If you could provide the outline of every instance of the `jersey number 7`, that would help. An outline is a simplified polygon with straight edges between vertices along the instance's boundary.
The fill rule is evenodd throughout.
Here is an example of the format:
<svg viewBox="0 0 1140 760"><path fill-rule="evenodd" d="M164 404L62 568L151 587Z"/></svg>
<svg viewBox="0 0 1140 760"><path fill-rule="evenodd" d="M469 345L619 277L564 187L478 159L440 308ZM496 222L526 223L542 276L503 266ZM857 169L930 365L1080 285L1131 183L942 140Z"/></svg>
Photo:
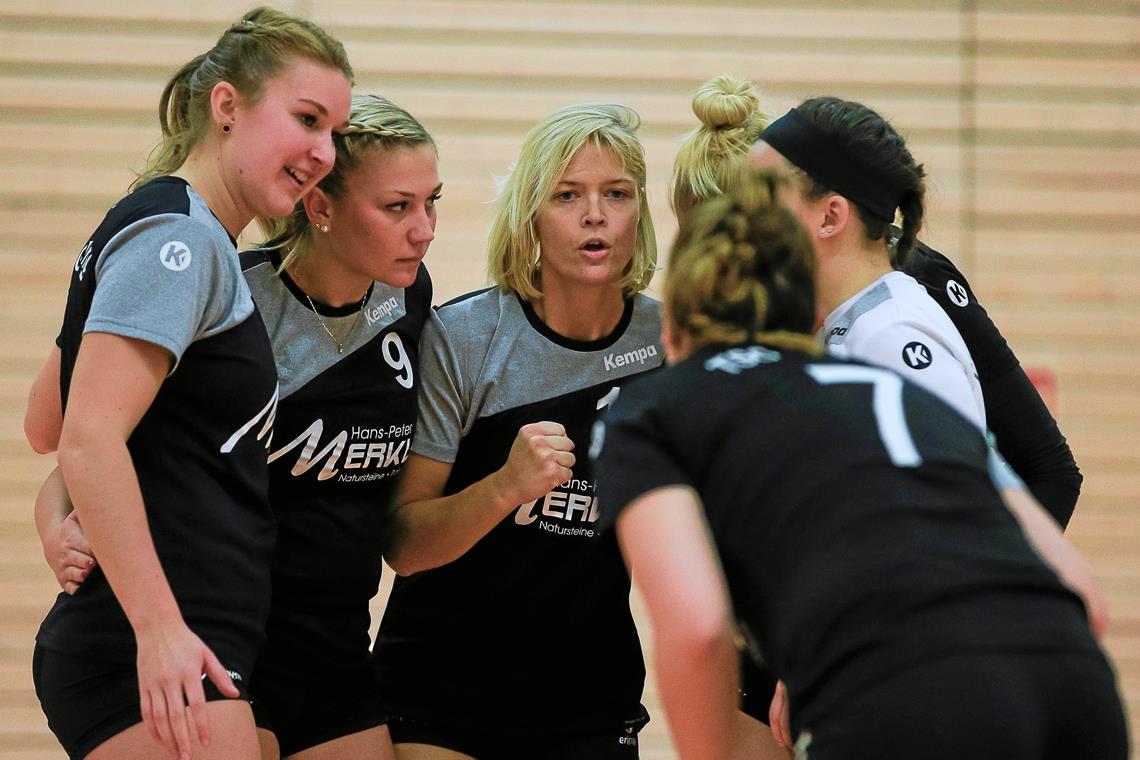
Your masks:
<svg viewBox="0 0 1140 760"><path fill-rule="evenodd" d="M899 467L913 468L919 466L922 462L907 425L902 402L903 379L891 372L883 369L856 365L828 364L810 364L805 366L805 370L814 380L822 385L863 383L872 384L872 406L880 438L893 464Z"/></svg>

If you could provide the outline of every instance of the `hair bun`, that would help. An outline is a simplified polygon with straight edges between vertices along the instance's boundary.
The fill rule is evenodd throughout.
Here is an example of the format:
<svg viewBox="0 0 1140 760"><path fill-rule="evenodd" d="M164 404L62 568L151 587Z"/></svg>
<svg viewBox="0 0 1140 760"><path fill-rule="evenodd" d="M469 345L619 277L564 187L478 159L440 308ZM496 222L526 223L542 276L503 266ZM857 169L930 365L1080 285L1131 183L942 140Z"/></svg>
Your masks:
<svg viewBox="0 0 1140 760"><path fill-rule="evenodd" d="M711 128L734 127L743 125L753 113L758 112L759 98L751 82L745 79L729 75L719 75L706 82L697 89L692 102L692 109L694 113L703 124Z"/></svg>

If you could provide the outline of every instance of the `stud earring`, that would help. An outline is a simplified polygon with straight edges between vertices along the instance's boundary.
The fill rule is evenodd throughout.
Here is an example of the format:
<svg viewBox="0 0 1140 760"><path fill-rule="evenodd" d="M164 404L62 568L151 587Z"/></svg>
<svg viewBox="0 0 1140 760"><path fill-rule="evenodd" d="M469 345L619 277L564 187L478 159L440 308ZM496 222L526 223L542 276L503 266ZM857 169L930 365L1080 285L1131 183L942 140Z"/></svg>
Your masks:
<svg viewBox="0 0 1140 760"><path fill-rule="evenodd" d="M228 134L230 133L231 129L231 125L228 123L224 124L223 124L221 128L223 133Z"/></svg>
<svg viewBox="0 0 1140 760"><path fill-rule="evenodd" d="M329 226L326 224L319 224L318 223L317 228L320 232L325 233L329 232Z"/></svg>
<svg viewBox="0 0 1140 760"><path fill-rule="evenodd" d="M828 235L832 234L833 230L833 226L826 226L820 229L820 233Z"/></svg>

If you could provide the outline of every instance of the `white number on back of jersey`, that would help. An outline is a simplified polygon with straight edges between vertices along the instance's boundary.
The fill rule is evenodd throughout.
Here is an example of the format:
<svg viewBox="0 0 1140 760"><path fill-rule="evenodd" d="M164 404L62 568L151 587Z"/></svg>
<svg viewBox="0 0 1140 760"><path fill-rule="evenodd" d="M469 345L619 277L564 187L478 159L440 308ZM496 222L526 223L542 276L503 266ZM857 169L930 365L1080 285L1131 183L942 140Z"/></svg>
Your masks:
<svg viewBox="0 0 1140 760"><path fill-rule="evenodd" d="M408 389L413 387L413 367L400 337L397 333L388 333L383 339L381 348L383 357L388 365L397 371L396 380L399 384Z"/></svg>
<svg viewBox="0 0 1140 760"><path fill-rule="evenodd" d="M922 462L907 426L902 401L903 382L900 377L884 369L854 365L830 364L809 364L804 370L821 385L836 384L868 383L873 386L872 405L880 438L893 464L899 467L918 467Z"/></svg>

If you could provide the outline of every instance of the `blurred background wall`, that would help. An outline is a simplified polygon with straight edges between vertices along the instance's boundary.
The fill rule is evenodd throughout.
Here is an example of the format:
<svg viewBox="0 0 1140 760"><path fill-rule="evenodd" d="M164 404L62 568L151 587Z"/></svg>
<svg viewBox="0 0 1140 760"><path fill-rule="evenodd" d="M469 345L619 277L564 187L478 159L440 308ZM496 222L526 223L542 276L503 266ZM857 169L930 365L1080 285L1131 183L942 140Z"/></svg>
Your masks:
<svg viewBox="0 0 1140 760"><path fill-rule="evenodd" d="M1068 535L1091 557L1112 604L1113 622L1107 642L1133 713L1140 716L1140 267L1140 4L1134 0L1053 2L1046 0L910 0L833 3L754 0L592 0L564 2L453 0L275 2L278 7L312 17L344 40L356 69L359 91L382 93L419 116L439 142L444 194L436 240L428 257L439 301L485 284L483 242L496 175L505 173L528 127L558 106L584 100L614 99L640 110L649 162L650 195L664 255L675 227L666 202L666 181L677 141L695 122L688 105L695 86L718 72L739 73L759 83L766 110L778 115L805 97L827 93L867 102L899 127L930 174L926 239L958 263L1026 366L1050 372L1057 382L1054 408L1087 479ZM122 194L157 136L156 103L173 69L210 46L221 31L251 5L229 0L115 0L0 0L0 487L0 757L27 760L64 757L46 728L32 689L29 664L33 634L56 589L42 559L31 517L33 494L52 462L30 452L20 431L25 394L59 327L71 263L108 206ZM661 719L646 730L642 756L648 760L674 757ZM661 716L652 684L646 702Z"/></svg>

